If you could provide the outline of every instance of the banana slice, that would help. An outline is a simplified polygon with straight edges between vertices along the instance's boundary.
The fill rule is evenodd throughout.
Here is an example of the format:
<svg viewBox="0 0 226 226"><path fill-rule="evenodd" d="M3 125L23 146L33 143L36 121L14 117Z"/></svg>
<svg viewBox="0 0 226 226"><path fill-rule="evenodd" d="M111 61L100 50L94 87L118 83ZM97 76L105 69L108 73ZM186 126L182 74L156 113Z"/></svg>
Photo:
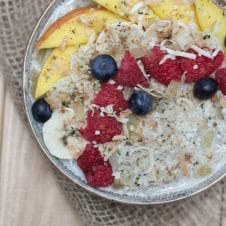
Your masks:
<svg viewBox="0 0 226 226"><path fill-rule="evenodd" d="M70 160L74 158L78 159L85 147L87 143L79 134L79 130L76 125L76 116L73 110L69 108L60 108L54 112L50 120L45 123L43 127L43 136L44 142L50 153L52 155L60 159Z"/></svg>

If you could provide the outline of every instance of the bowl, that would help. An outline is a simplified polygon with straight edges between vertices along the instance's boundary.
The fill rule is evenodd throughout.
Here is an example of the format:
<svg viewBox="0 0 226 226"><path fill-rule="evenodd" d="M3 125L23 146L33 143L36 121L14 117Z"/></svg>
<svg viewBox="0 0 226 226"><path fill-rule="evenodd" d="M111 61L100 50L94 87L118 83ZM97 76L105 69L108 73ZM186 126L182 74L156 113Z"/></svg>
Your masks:
<svg viewBox="0 0 226 226"><path fill-rule="evenodd" d="M42 125L41 125L34 121L31 112L31 107L34 100L31 94L32 75L32 71L31 69L35 43L47 26L53 22L58 18L73 9L82 6L88 5L92 2L88 0L85 1L81 0L55 0L48 6L35 27L28 44L24 60L23 81L23 89L26 114L33 134L41 149L48 158L63 174L76 184L82 187L88 191L107 199L129 204L137 204L141 205L148 204L160 204L180 200L194 195L205 190L216 183L224 177L226 173L226 162L217 168L213 174L205 179L184 183L181 182L167 185L159 186L151 188L149 192L131 192L106 188L95 188L87 185L82 173L73 161L65 161L57 159L50 154L44 143L42 135Z"/></svg>

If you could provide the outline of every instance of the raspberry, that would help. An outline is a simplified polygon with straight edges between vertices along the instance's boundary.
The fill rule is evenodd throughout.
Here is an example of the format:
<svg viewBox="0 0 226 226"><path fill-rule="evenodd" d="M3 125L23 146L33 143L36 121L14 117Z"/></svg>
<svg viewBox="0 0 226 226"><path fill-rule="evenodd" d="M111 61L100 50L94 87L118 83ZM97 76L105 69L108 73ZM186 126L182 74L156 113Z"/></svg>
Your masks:
<svg viewBox="0 0 226 226"><path fill-rule="evenodd" d="M140 85L144 87L148 87L149 86L149 82L144 76L138 65L136 60L134 56L133 57L129 51L126 51L125 55L122 61L119 69L114 79L119 85L131 87L135 87L138 85Z"/></svg>
<svg viewBox="0 0 226 226"><path fill-rule="evenodd" d="M213 59L208 58L204 56L199 56L192 50L190 50L187 52L194 53L197 55L196 59L190 59L181 57L180 59L180 63L183 71L185 72L186 80L188 82L194 82L200 79L206 78L210 76L216 69L220 67L224 59L224 55L222 51L219 51L216 57Z"/></svg>
<svg viewBox="0 0 226 226"><path fill-rule="evenodd" d="M91 142L104 143L112 141L113 137L117 135L120 135L122 131L122 127L120 123L116 121L116 119L112 117L104 115L102 116L98 110L93 111L95 112L90 112L88 113L87 124L85 128L80 128L80 132L86 140L90 141Z"/></svg>
<svg viewBox="0 0 226 226"><path fill-rule="evenodd" d="M99 93L95 99L94 99L93 103L101 107L105 107L109 105L113 105L113 110L118 113L119 112L128 108L128 102L124 99L123 94L121 91L117 90L117 88L113 85L111 85L107 83L105 83L102 87Z"/></svg>
<svg viewBox="0 0 226 226"><path fill-rule="evenodd" d="M226 94L226 68L223 68L219 69L216 73L216 80L218 83L220 89L225 96Z"/></svg>
<svg viewBox="0 0 226 226"><path fill-rule="evenodd" d="M87 172L87 171L91 170L91 168L95 165L104 165L104 160L99 151L90 144L88 144L85 149L83 153L77 161L78 165L83 171L83 172Z"/></svg>
<svg viewBox="0 0 226 226"><path fill-rule="evenodd" d="M167 85L173 80L180 81L181 77L183 73L180 65L178 61L178 60L167 59L164 64L160 64L161 61L166 54L162 51L161 51L159 47L154 47L150 52L150 53L142 58L142 62L146 71L154 78L161 83Z"/></svg>
<svg viewBox="0 0 226 226"><path fill-rule="evenodd" d="M104 160L100 153L98 149L94 148L91 144L88 144L85 149L85 150L78 160L77 162L79 167L81 168L84 173L87 180L87 183L93 186L103 187L112 185L113 181L114 183L114 178L112 174L112 168L109 162Z"/></svg>
<svg viewBox="0 0 226 226"><path fill-rule="evenodd" d="M110 164L109 163L105 163L105 165L96 165L91 168L93 169L85 173L85 176L88 183L89 184L92 186L99 187L106 187L112 185L114 181L114 177L112 174L112 168Z"/></svg>

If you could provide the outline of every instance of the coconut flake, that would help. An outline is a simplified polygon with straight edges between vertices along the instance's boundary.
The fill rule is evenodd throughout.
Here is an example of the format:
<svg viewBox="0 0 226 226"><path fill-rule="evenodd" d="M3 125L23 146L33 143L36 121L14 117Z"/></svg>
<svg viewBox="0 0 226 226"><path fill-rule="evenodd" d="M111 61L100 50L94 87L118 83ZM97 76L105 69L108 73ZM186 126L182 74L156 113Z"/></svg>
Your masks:
<svg viewBox="0 0 226 226"><path fill-rule="evenodd" d="M117 85L117 90L121 91L122 89L123 91L123 86L119 85L118 87Z"/></svg>
<svg viewBox="0 0 226 226"><path fill-rule="evenodd" d="M174 55L168 54L166 55L165 55L159 63L159 65L161 65L165 63L168 59L175 60L176 60L176 57Z"/></svg>
<svg viewBox="0 0 226 226"><path fill-rule="evenodd" d="M151 39L148 43L148 49L150 50L154 48L155 47L158 40L156 37L155 37L151 38Z"/></svg>
<svg viewBox="0 0 226 226"><path fill-rule="evenodd" d="M193 66L193 69L196 70L199 68L197 64Z"/></svg>
<svg viewBox="0 0 226 226"><path fill-rule="evenodd" d="M183 57L191 59L196 59L196 55L192 53L189 53L181 51L175 50L177 51L168 48L166 47L161 47L161 50L163 50L167 52L167 53L172 55L177 56Z"/></svg>
<svg viewBox="0 0 226 226"><path fill-rule="evenodd" d="M112 140L115 141L122 141L127 139L128 138L122 135L117 135L115 136L114 136Z"/></svg>
<svg viewBox="0 0 226 226"><path fill-rule="evenodd" d="M112 85L116 84L116 82L115 81L111 79L110 81L109 79L109 84Z"/></svg>
<svg viewBox="0 0 226 226"><path fill-rule="evenodd" d="M206 51L195 45L192 45L191 48L192 49L198 53L200 57L201 55L202 57L202 55L208 58L213 59L213 58L212 54L208 51Z"/></svg>
<svg viewBox="0 0 226 226"><path fill-rule="evenodd" d="M149 150L149 160L150 164L149 162L149 168L141 174L143 174L143 175L151 173L154 167L154 161L153 152L150 152Z"/></svg>
<svg viewBox="0 0 226 226"><path fill-rule="evenodd" d="M218 54L220 50L219 49L215 49L213 53L212 54L213 57L216 57Z"/></svg>
<svg viewBox="0 0 226 226"><path fill-rule="evenodd" d="M100 135L102 133L98 130L96 130L95 133L95 135Z"/></svg>
<svg viewBox="0 0 226 226"><path fill-rule="evenodd" d="M149 79L150 75L146 73L146 72L143 65L141 60L139 60L138 59L137 64L141 71L144 77L149 81Z"/></svg>
<svg viewBox="0 0 226 226"><path fill-rule="evenodd" d="M139 31L143 32L143 22L145 17L145 13L141 14L138 16L138 27Z"/></svg>
<svg viewBox="0 0 226 226"><path fill-rule="evenodd" d="M134 14L138 12L137 11L141 8L145 6L144 2L138 2L138 3L134 5L132 9L130 10L130 14Z"/></svg>

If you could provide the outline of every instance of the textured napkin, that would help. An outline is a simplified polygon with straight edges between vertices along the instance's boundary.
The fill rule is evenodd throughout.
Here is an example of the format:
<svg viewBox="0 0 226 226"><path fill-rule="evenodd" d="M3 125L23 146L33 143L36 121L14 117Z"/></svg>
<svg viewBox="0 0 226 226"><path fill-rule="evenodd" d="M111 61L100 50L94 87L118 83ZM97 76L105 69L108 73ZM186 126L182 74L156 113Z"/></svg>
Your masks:
<svg viewBox="0 0 226 226"><path fill-rule="evenodd" d="M60 184L76 210L79 214L86 225L95 225L99 226L103 225L132 226L141 225L145 226L160 225L174 226L178 225L195 226L217 226L226 225L226 197L225 186L226 180L223 180L212 188L205 192L186 200L170 204L151 206L130 206L108 201L87 192L60 174L56 168L53 169ZM0 62L4 70L4 77L7 83L9 84L14 101L22 116L24 116L24 110L21 105L22 101L22 66L25 47L31 32L41 14L51 0L0 0Z"/></svg>

